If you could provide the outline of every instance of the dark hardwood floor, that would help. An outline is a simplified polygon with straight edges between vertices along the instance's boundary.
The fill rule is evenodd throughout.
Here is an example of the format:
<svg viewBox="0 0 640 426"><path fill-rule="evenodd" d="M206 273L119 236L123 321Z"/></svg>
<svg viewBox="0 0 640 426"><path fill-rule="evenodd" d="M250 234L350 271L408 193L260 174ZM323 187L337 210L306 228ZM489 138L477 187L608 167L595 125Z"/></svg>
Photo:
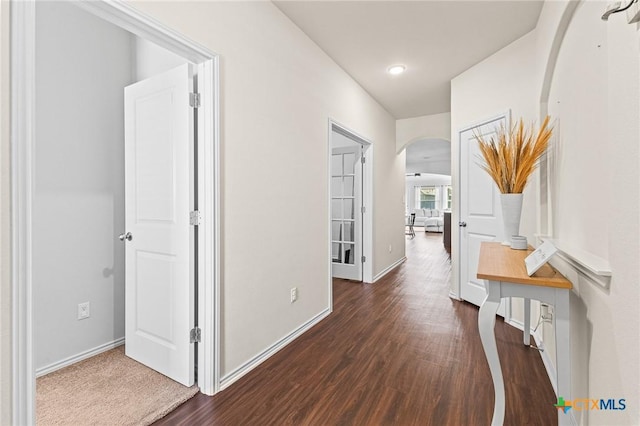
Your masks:
<svg viewBox="0 0 640 426"><path fill-rule="evenodd" d="M450 260L442 245L442 234L426 234L418 228L414 239L407 241L407 261L373 285L334 280L334 312L326 319L234 384L214 397L199 394L155 424L212 425L489 425L493 408L493 386L477 329L477 308L470 304L449 299ZM520 332L497 319L496 333L506 387L506 425L553 425L557 423L554 393L537 350L523 347Z"/></svg>

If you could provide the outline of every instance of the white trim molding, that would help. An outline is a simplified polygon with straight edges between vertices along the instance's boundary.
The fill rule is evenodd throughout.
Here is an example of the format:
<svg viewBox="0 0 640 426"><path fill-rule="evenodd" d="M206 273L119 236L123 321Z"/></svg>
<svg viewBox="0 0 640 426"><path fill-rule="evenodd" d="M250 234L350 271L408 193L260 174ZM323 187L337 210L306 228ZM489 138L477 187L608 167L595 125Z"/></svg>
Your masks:
<svg viewBox="0 0 640 426"><path fill-rule="evenodd" d="M541 242L550 241L558 250L556 257L560 259L569 265L581 275L606 290L609 290L612 273L611 264L608 260L566 243L564 241L545 236L536 236Z"/></svg>
<svg viewBox="0 0 640 426"><path fill-rule="evenodd" d="M76 363L125 344L125 337L121 337L110 342L105 343L94 348L90 349L40 368L36 369L36 377L40 377Z"/></svg>
<svg viewBox="0 0 640 426"><path fill-rule="evenodd" d="M403 256L403 257L392 264L374 276L373 283L377 282L379 280L387 274L399 266L407 260L406 256Z"/></svg>
<svg viewBox="0 0 640 426"><path fill-rule="evenodd" d="M73 4L96 16L101 18L146 40L151 41L168 50L194 63L198 64L217 57L216 53L190 39L148 15L141 12L136 8L121 0L96 0L92 1L76 0L70 0ZM32 0L18 0L22 1L34 1Z"/></svg>
<svg viewBox="0 0 640 426"><path fill-rule="evenodd" d="M35 3L31 1L13 1L11 5L11 165L12 186L11 195L12 309L12 408L13 424L34 424L35 394L35 376L34 372L32 330L33 325L32 298L31 250L32 220L32 153L34 135L35 95Z"/></svg>
<svg viewBox="0 0 640 426"><path fill-rule="evenodd" d="M197 228L198 236L198 301L198 326L201 330L201 340L197 346L197 381L201 392L208 395L214 395L219 389L220 327L221 316L220 299L220 200L219 119L219 69L218 58L214 57L198 64L198 91L201 95L201 105L198 109L197 145L198 153L198 209L202 215L202 221Z"/></svg>
<svg viewBox="0 0 640 426"><path fill-rule="evenodd" d="M11 181L12 325L11 335L12 355L12 384L11 399L13 424L34 424L35 379L36 373L33 362L32 265L32 188L34 152L35 104L35 0L17 0L11 2ZM198 292L201 297L198 304L198 323L203 333L198 348L198 383L202 393L210 395L219 390L220 316L220 245L219 110L219 74L218 55L121 1L98 0L89 2L72 2L85 10L160 46L198 65L199 75L199 90L203 99L199 114L203 117L199 121L199 143L202 147L199 169L200 209L203 221L199 229L200 242L198 255L209 262L199 262L198 279Z"/></svg>
<svg viewBox="0 0 640 426"><path fill-rule="evenodd" d="M305 323L255 356L221 378L220 390L223 390L257 367L297 338L331 314L331 309L325 309Z"/></svg>

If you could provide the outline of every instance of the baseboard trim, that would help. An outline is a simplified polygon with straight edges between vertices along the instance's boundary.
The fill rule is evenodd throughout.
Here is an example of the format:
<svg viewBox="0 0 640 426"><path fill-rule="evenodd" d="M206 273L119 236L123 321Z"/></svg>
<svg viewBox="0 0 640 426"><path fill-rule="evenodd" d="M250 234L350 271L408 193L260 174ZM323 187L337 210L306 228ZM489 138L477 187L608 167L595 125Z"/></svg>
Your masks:
<svg viewBox="0 0 640 426"><path fill-rule="evenodd" d="M224 376L220 379L219 390L222 391L261 364L301 335L324 319L331 313L331 309L327 308L317 315L269 347L240 366Z"/></svg>
<svg viewBox="0 0 640 426"><path fill-rule="evenodd" d="M403 256L403 257L376 275L375 275L373 279L373 283L377 282L380 279L397 267L407 260L406 256Z"/></svg>
<svg viewBox="0 0 640 426"><path fill-rule="evenodd" d="M512 326L513 327L518 329L524 332L524 326L523 322L516 320L511 317L508 319L506 319L506 317L504 322ZM531 330L531 333L533 333L533 330Z"/></svg>
<svg viewBox="0 0 640 426"><path fill-rule="evenodd" d="M115 348L119 346L124 345L125 341L124 337L103 344L88 350L64 359L40 368L36 369L36 377L40 377L55 371L102 353Z"/></svg>

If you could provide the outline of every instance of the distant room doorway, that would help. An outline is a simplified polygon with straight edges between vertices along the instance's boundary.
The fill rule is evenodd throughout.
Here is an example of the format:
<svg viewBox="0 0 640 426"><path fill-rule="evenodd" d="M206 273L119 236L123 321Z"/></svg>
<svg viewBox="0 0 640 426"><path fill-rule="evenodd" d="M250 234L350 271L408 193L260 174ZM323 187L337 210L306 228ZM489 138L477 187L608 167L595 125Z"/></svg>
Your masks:
<svg viewBox="0 0 640 426"><path fill-rule="evenodd" d="M330 153L329 168L330 190L330 250L331 272L332 277L360 281L371 282L370 273L371 267L367 268L367 261L372 261L366 257L370 251L370 219L367 215L368 194L371 190L371 184L368 180L367 163L367 155L370 151L371 143L336 123L330 123Z"/></svg>

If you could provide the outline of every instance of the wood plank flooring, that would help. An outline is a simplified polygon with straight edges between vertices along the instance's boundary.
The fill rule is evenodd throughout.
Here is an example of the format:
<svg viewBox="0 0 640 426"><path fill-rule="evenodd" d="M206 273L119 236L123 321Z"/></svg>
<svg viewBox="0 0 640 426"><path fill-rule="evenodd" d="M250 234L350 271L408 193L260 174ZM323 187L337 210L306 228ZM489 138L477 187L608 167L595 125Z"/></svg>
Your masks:
<svg viewBox="0 0 640 426"><path fill-rule="evenodd" d="M417 230L415 238L407 241L407 261L373 285L334 280L334 313L227 389L213 397L199 394L156 423L162 425L489 425L493 408L493 386L477 329L477 308L470 304L449 299L450 260L443 247L441 234L426 234ZM497 319L496 334L507 394L505 425L553 425L557 423L554 393L537 350L523 347L520 332Z"/></svg>

